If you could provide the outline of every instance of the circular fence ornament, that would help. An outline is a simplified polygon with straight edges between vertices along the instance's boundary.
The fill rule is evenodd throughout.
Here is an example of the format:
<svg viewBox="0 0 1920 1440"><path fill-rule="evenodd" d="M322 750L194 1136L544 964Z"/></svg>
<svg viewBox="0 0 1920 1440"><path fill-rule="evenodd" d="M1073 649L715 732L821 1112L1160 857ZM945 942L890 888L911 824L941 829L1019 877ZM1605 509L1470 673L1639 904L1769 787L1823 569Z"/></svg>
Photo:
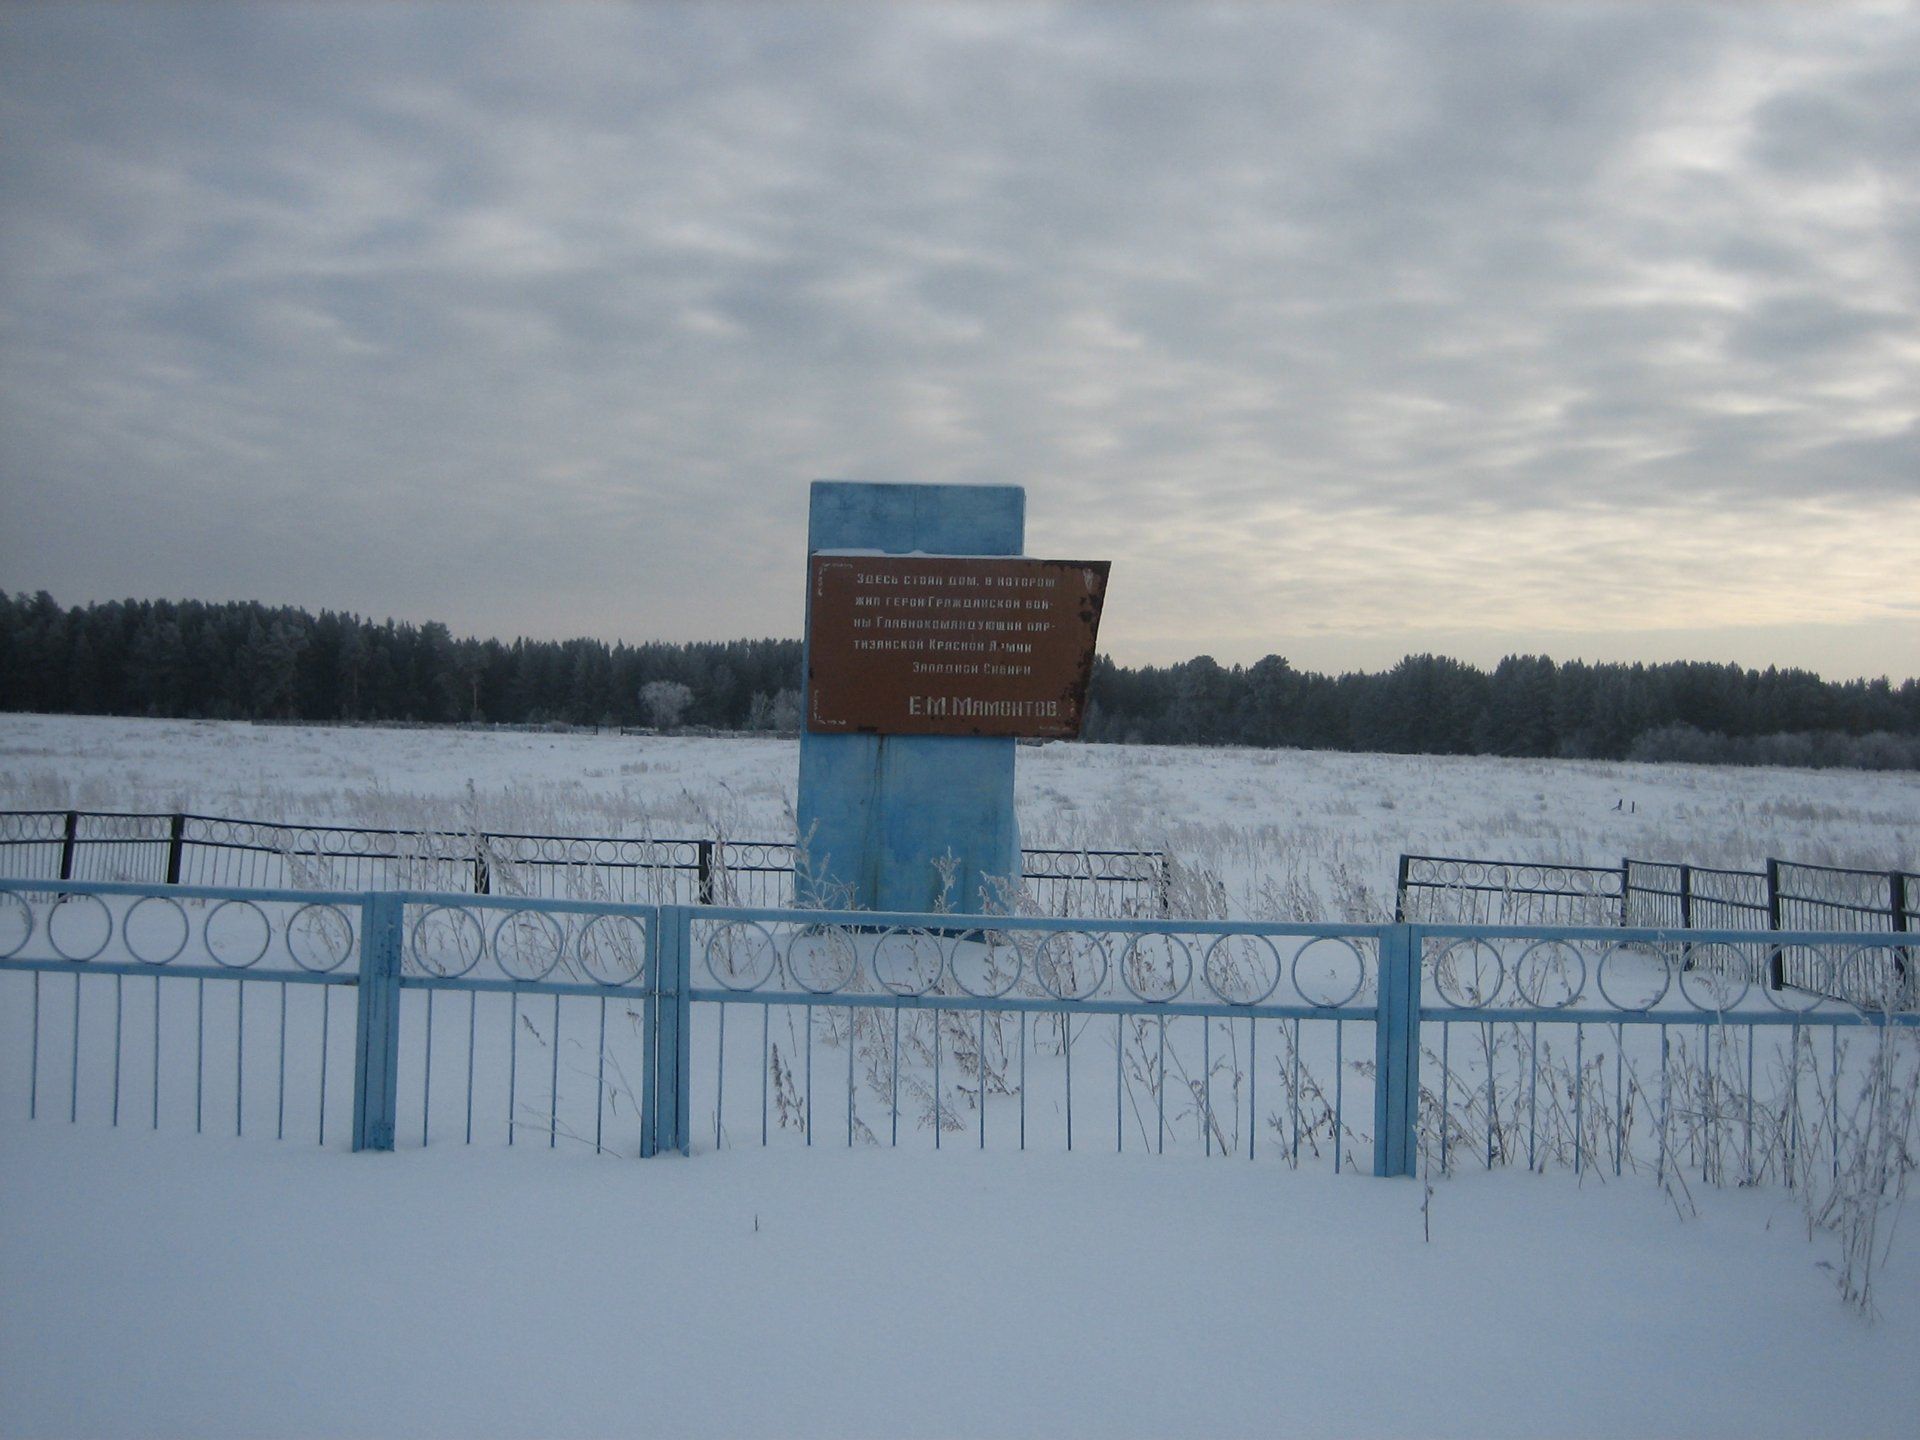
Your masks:
<svg viewBox="0 0 1920 1440"><path fill-rule="evenodd" d="M1794 981L1775 991L1770 985L1761 985L1760 992L1772 1007L1785 1013L1802 1014L1815 1010L1835 996L1849 996L1853 993L1847 989L1849 971L1862 956L1876 954L1891 971L1891 954L1885 951L1871 952L1859 947L1839 958L1813 947L1789 947L1782 955L1783 969Z"/></svg>
<svg viewBox="0 0 1920 1440"><path fill-rule="evenodd" d="M1751 962L1743 950L1750 948L1725 943L1693 944L1679 969L1678 986L1680 994L1695 1010L1718 1013L1735 1008L1746 996L1752 984L1748 972Z"/></svg>
<svg viewBox="0 0 1920 1440"><path fill-rule="evenodd" d="M1104 986L1110 966L1107 948L1099 936L1087 932L1057 931L1049 934L1036 946L1032 959L1033 976L1049 995L1059 1000L1083 1000L1095 997Z"/></svg>
<svg viewBox="0 0 1920 1440"><path fill-rule="evenodd" d="M565 931L552 915L540 911L516 910L509 912L496 924L492 938L494 963L510 979L529 982L541 981L559 965L565 950Z"/></svg>
<svg viewBox="0 0 1920 1440"><path fill-rule="evenodd" d="M1464 1009L1490 1006L1498 996L1505 980L1505 964L1498 952L1483 940L1471 939L1451 942L1434 961L1431 972L1436 993L1449 1006Z"/></svg>
<svg viewBox="0 0 1920 1440"><path fill-rule="evenodd" d="M1533 943L1524 950L1513 966L1514 989L1528 1005L1541 1009L1562 1009L1572 1004L1584 991L1587 978L1587 961L1577 946L1565 940L1546 940Z"/></svg>
<svg viewBox="0 0 1920 1440"><path fill-rule="evenodd" d="M1658 947L1612 943L1603 951L1595 969L1595 981L1600 994L1612 1008L1629 1013L1645 1013L1657 1006L1671 990L1679 959Z"/></svg>
<svg viewBox="0 0 1920 1440"><path fill-rule="evenodd" d="M353 925L347 914L331 904L315 903L302 906L289 917L284 938L285 946L290 957L299 968L314 973L329 973L343 965L353 953Z"/></svg>
<svg viewBox="0 0 1920 1440"><path fill-rule="evenodd" d="M12 958L25 947L33 932L34 920L31 908L18 892L0 892L0 959Z"/></svg>
<svg viewBox="0 0 1920 1440"><path fill-rule="evenodd" d="M420 973L443 979L459 978L472 971L485 953L485 938L481 925L472 912L445 906L436 906L423 913L413 927L410 945L410 958Z"/></svg>
<svg viewBox="0 0 1920 1440"><path fill-rule="evenodd" d="M1284 961L1270 938L1262 935L1220 935L1208 946L1202 961L1202 977L1212 994L1225 1003L1243 1006L1257 1005L1269 998L1277 987L1285 971Z"/></svg>
<svg viewBox="0 0 1920 1440"><path fill-rule="evenodd" d="M1001 930L969 930L954 938L948 958L950 973L960 989L974 998L994 999L1003 997L1012 991L1026 968L1027 950L1020 933Z"/></svg>
<svg viewBox="0 0 1920 1440"><path fill-rule="evenodd" d="M707 939L705 954L708 973L723 988L742 992L758 989L773 978L778 969L779 953L772 936L759 924L751 922L724 922L714 927Z"/></svg>
<svg viewBox="0 0 1920 1440"><path fill-rule="evenodd" d="M1344 1007L1361 995L1368 975L1366 958L1352 941L1343 937L1316 937L1300 947L1293 957L1291 971L1293 990L1304 1002L1317 1008L1330 1009Z"/></svg>
<svg viewBox="0 0 1920 1440"><path fill-rule="evenodd" d="M45 921L49 944L61 958L76 962L91 961L100 955L111 940L113 929L111 913L100 898L92 895L61 894Z"/></svg>
<svg viewBox="0 0 1920 1440"><path fill-rule="evenodd" d="M1191 949L1183 938L1169 933L1136 933L1130 937L1122 952L1119 969L1123 983L1135 997L1152 1004L1168 1004L1185 992L1191 981L1194 965Z"/></svg>
<svg viewBox="0 0 1920 1440"><path fill-rule="evenodd" d="M1895 1012L1907 1006L1908 987L1896 961L1895 951L1857 945L1829 963L1829 990L1857 1009L1871 1015Z"/></svg>
<svg viewBox="0 0 1920 1440"><path fill-rule="evenodd" d="M259 906L248 900L226 900L217 905L207 918L202 928L202 942L211 958L219 965L232 969L249 969L264 956L272 940L272 926Z"/></svg>
<svg viewBox="0 0 1920 1440"><path fill-rule="evenodd" d="M190 938L191 926L183 907L176 899L163 896L147 896L138 900L123 915L121 923L123 943L135 962L156 966L170 963L182 954Z"/></svg>
<svg viewBox="0 0 1920 1440"><path fill-rule="evenodd" d="M889 929L875 942L871 962L876 981L888 992L900 996L920 996L932 993L939 983L944 965L944 955L939 939L927 931L919 929Z"/></svg>
<svg viewBox="0 0 1920 1440"><path fill-rule="evenodd" d="M647 934L643 924L626 915L602 914L590 919L579 934L576 949L583 970L596 984L622 986L637 983L645 971L648 957Z"/></svg>
<svg viewBox="0 0 1920 1440"><path fill-rule="evenodd" d="M848 929L838 926L809 926L794 931L789 937L787 947L788 968L794 982L809 993L820 995L837 993L850 987L858 974L858 953Z"/></svg>

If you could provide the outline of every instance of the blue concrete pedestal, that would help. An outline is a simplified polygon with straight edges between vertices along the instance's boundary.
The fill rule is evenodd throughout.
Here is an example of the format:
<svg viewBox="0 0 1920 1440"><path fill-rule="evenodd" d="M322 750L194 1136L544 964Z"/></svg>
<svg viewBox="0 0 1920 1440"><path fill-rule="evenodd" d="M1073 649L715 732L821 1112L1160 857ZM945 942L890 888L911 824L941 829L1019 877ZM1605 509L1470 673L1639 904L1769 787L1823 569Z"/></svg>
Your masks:
<svg viewBox="0 0 1920 1440"><path fill-rule="evenodd" d="M994 893L988 877L1018 882L1020 852L1014 808L1015 741L1010 738L803 733L800 748L796 898L802 905L880 910L977 912ZM1022 487L884 484L819 481L811 486L808 554L828 550L991 556L1018 556L1024 544L1024 491ZM938 863L951 853L955 863L951 888L944 883ZM809 693L802 713L813 713Z"/></svg>

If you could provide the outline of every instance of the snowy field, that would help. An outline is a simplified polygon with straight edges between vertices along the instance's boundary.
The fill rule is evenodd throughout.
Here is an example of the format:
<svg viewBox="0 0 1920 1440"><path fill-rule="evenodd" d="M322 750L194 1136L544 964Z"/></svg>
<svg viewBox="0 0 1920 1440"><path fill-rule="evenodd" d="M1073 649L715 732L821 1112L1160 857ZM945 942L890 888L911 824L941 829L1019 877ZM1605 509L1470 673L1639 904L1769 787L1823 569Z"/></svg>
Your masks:
<svg viewBox="0 0 1920 1440"><path fill-rule="evenodd" d="M1164 850L1221 881L1231 912L1253 918L1390 920L1399 852L1617 865L1623 856L1756 870L1767 857L1878 869L1920 866L1920 774L1276 751L1049 745L1019 750L1017 806L1025 845ZM796 741L301 727L0 714L0 808L190 811L245 819L522 833L792 839Z"/></svg>
<svg viewBox="0 0 1920 1440"><path fill-rule="evenodd" d="M1269 1163L1207 1164L1191 1143L1172 1155L779 1146L715 1150L697 1122L695 1156L640 1163L565 1144L408 1144L391 1156L343 1154L347 1068L337 1069L326 1150L301 1123L277 1144L251 1093L247 1138L234 1140L232 1091L209 1082L207 1134L193 1134L189 1092L168 1091L172 1133L109 1127L100 1074L84 1069L69 1126L66 1055L50 1040L37 1122L23 1118L22 982L0 1003L0 1434L1541 1434L1910 1435L1920 1401L1920 1251L1902 1234L1875 1281L1876 1321L1844 1307L1833 1285L1837 1246L1783 1189L1692 1186L1679 1205L1646 1176L1470 1170L1438 1184L1427 1215L1420 1184ZM1020 816L1026 844L1165 848L1240 915L1290 919L1387 919L1399 851L1614 864L1623 854L1752 868L1767 856L1883 868L1920 861L1920 776L1051 745L1020 750ZM178 809L256 819L559 833L785 838L792 831L793 742L311 728L0 716L0 808ZM351 1052L351 1000L334 997L335 1066ZM249 1066L267 1057L265 1002L247 1012ZM233 1071L216 1038L208 1074Z"/></svg>

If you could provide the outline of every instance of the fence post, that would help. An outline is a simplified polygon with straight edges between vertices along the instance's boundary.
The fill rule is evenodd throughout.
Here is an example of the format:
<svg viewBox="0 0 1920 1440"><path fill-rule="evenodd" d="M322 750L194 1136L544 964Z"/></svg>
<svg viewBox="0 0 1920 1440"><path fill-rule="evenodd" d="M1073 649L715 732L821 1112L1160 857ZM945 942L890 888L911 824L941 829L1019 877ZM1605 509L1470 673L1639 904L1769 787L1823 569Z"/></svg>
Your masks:
<svg viewBox="0 0 1920 1440"><path fill-rule="evenodd" d="M400 982L405 900L396 893L368 893L362 903L360 968L358 977L353 1137L353 1150L393 1151L397 1114Z"/></svg>
<svg viewBox="0 0 1920 1440"><path fill-rule="evenodd" d="M1906 872L1895 870L1888 873L1890 897L1890 928L1895 933L1906 933L1909 929L1905 897ZM1909 1004L1913 990L1908 961L1909 952L1904 946L1893 951L1898 1000L1901 1005Z"/></svg>
<svg viewBox="0 0 1920 1440"><path fill-rule="evenodd" d="M1402 924L1382 929L1379 948L1379 998L1376 1024L1375 1129L1373 1173L1377 1176L1411 1176L1417 1173L1418 1149L1416 1130L1419 1095L1419 932L1415 927Z"/></svg>
<svg viewBox="0 0 1920 1440"><path fill-rule="evenodd" d="M66 814L64 836L60 865L60 879L65 880L73 878L73 866L78 824L78 813L70 809Z"/></svg>
<svg viewBox="0 0 1920 1440"><path fill-rule="evenodd" d="M476 835L476 845L473 860L472 884L474 895L486 895L490 893L490 872L487 860L487 838L484 834Z"/></svg>
<svg viewBox="0 0 1920 1440"><path fill-rule="evenodd" d="M1679 866L1679 903L1681 928L1690 930L1693 926L1692 911L1692 865L1683 861ZM1691 954L1691 941L1682 945L1682 970L1689 970L1693 968Z"/></svg>
<svg viewBox="0 0 1920 1440"><path fill-rule="evenodd" d="M1158 914L1163 919L1171 916L1171 897L1172 881L1170 856L1163 852L1158 856L1157 887Z"/></svg>
<svg viewBox="0 0 1920 1440"><path fill-rule="evenodd" d="M690 1154L690 1043L689 956L692 909L681 906L663 906L658 909L655 958L654 1057L646 1075L647 1092L643 1099L643 1155Z"/></svg>
<svg viewBox="0 0 1920 1440"><path fill-rule="evenodd" d="M1620 925L1625 928L1631 924L1631 868L1632 862L1630 857L1623 857L1621 864L1622 887L1621 896Z"/></svg>
<svg viewBox="0 0 1920 1440"><path fill-rule="evenodd" d="M710 905L714 903L714 842L710 839L700 839L697 843L697 895L699 904Z"/></svg>
<svg viewBox="0 0 1920 1440"><path fill-rule="evenodd" d="M1394 923L1401 924L1406 923L1406 897L1411 856L1403 851L1399 856L1396 889L1396 900L1394 916Z"/></svg>
<svg viewBox="0 0 1920 1440"><path fill-rule="evenodd" d="M1769 930L1777 932L1782 928L1781 919L1779 876L1780 861L1771 857L1766 860L1765 879ZM1784 988L1783 951L1776 945L1771 951L1768 963L1768 988L1777 991Z"/></svg>
<svg viewBox="0 0 1920 1440"><path fill-rule="evenodd" d="M185 815L177 812L170 816L169 834L165 884L179 885L183 845Z"/></svg>

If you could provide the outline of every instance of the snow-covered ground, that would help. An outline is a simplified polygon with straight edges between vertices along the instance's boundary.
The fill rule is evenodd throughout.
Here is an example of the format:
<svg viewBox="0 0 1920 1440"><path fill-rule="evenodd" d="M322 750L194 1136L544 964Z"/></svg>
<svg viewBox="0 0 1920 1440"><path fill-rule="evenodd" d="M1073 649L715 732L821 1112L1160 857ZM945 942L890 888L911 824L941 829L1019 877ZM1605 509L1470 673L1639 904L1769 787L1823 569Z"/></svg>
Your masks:
<svg viewBox="0 0 1920 1440"><path fill-rule="evenodd" d="M1425 1243L1416 1184L1110 1156L745 1152L645 1162L451 1148L359 1157L263 1142L104 1134L9 1118L0 1128L0 1431L10 1435L1437 1435L1910 1436L1920 1392L1920 1276L1906 1258L1887 1277L1887 1317L1872 1326L1840 1308L1821 1262L1780 1197L1731 1191L1683 1223L1655 1188L1494 1173L1443 1187Z"/></svg>
<svg viewBox="0 0 1920 1440"><path fill-rule="evenodd" d="M644 1163L578 1146L407 1144L396 1155L347 1155L338 1081L326 1150L313 1146L307 1115L276 1144L267 1084L249 1090L247 1139L234 1140L223 1042L209 1049L208 1134L191 1134L191 1090L168 1091L163 1134L107 1123L105 1076L83 1067L69 1127L65 984L49 984L38 1122L19 1103L24 976L0 1000L0 1434L1542 1434L1911 1435L1920 1399L1920 1252L1902 1235L1876 1279L1877 1322L1845 1308L1832 1285L1838 1248L1783 1190L1691 1187L1691 1208L1640 1176L1468 1172L1438 1185L1426 1218L1421 1184L1263 1162L1129 1154L745 1146ZM1165 847L1221 880L1236 911L1287 918L1381 918L1400 850L1611 863L1624 854L1748 866L1767 856L1913 869L1920 830L1920 776L1047 745L1020 750L1020 813L1027 843ZM792 742L308 728L0 716L0 808L185 809L251 818L604 834L788 835L796 756ZM180 985L167 1035L187 1037L191 987ZM89 999L87 1034L111 1034L110 1010ZM335 1003L333 1045L351 1040L350 1007ZM297 1031L311 1030L312 994L295 997ZM272 1025L264 994L246 1024Z"/></svg>

